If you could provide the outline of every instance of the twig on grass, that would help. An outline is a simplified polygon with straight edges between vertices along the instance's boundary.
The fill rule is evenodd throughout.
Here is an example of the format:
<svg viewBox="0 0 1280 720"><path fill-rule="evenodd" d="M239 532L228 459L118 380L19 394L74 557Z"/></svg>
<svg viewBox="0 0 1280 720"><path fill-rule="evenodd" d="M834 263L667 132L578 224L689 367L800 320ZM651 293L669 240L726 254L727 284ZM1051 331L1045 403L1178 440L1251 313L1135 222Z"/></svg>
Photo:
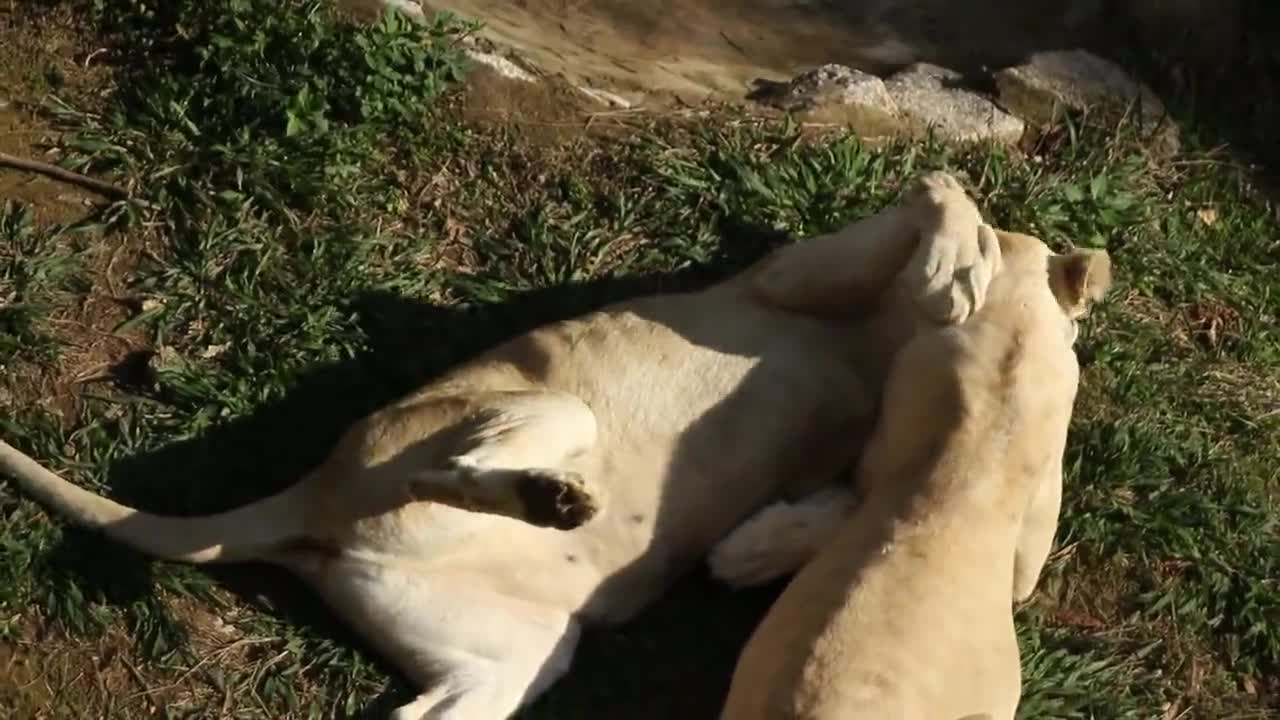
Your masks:
<svg viewBox="0 0 1280 720"><path fill-rule="evenodd" d="M124 188L71 171L45 162L18 157L0 151L0 167L8 167L20 170L39 174L87 189L107 197L118 199L125 199L129 197L129 192Z"/></svg>

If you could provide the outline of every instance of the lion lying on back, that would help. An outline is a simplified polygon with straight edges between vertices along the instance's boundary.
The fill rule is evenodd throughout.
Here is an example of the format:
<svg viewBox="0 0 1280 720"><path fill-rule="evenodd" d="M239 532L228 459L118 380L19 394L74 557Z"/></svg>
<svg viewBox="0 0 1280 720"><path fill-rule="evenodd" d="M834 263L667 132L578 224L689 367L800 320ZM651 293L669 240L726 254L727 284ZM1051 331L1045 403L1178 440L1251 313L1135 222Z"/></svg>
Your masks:
<svg viewBox="0 0 1280 720"><path fill-rule="evenodd" d="M749 269L703 291L638 298L515 337L352 425L322 463L280 493L217 515L172 518L141 512L72 484L0 440L0 470L37 499L69 519L157 557L189 562L263 561L280 565L304 579L348 624L420 689L420 696L394 712L396 720L501 720L533 700L567 671L583 626L623 622L654 600L742 521L779 498L804 496L833 481L852 463L874 419L875 402L897 349L920 327L964 320L982 301L999 264L999 245L978 233L982 217L956 180L935 172L920 178L895 205L833 233L780 248Z"/></svg>
<svg viewBox="0 0 1280 720"><path fill-rule="evenodd" d="M751 638L741 656L722 716L724 720L1012 720L1019 702L1021 677L1010 595L1023 599L1033 590L1055 533L1061 495L1062 458L1080 371L1073 350L1077 318L1108 289L1111 265L1106 253L1083 251L1054 256L1041 241L1028 236L998 233L1004 266L990 286L987 304L963 325L924 331L901 351L890 372L878 425L857 470L857 485L866 499L827 539L821 536L825 520L809 526L810 551L821 550L793 579ZM718 572L734 581L732 561L748 559L746 573L796 557L802 543L794 532L780 544L784 559L763 557L776 530L800 526L803 514L817 508L777 505L746 524L718 549ZM826 494L828 516L842 514L849 500Z"/></svg>

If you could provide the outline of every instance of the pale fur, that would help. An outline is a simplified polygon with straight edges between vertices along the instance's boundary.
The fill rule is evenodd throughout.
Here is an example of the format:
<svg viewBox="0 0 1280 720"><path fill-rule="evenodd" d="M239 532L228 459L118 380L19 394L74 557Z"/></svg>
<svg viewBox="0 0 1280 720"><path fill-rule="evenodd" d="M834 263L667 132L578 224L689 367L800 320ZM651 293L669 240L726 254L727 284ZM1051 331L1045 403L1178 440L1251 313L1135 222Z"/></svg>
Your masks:
<svg viewBox="0 0 1280 720"><path fill-rule="evenodd" d="M0 469L38 499L71 519L159 557L192 562L262 560L283 565L309 582L335 610L424 692L393 715L397 719L502 720L547 688L569 665L582 623L616 623L634 616L742 520L780 497L803 497L829 482L853 462L893 356L918 327L962 320L978 307L1000 263L998 244L979 235L979 212L952 177L934 172L924 177L897 205L842 230L779 249L746 271L705 291L641 298L519 336L353 425L321 466L278 495L230 512L203 518L167 518L136 511L72 485L0 442Z"/></svg>
<svg viewBox="0 0 1280 720"><path fill-rule="evenodd" d="M1021 678L1011 596L1022 600L1032 592L1047 557L1057 523L1062 485L1062 458L1080 373L1073 349L1077 319L1111 282L1107 255L1089 250L1054 256L1039 239L1000 232L1004 268L989 287L989 302L960 326L925 330L901 351L890 374L877 427L858 466L856 485L865 498L832 534L800 534L820 549L792 580L760 624L740 656L722 716L723 720L1013 720L1020 698ZM784 536L777 562L768 558L766 531L789 523L781 506L764 510L735 541L738 559L755 550L754 565L729 569L745 580L756 565L780 567L797 555L797 536ZM812 514L818 509L800 504L790 510Z"/></svg>

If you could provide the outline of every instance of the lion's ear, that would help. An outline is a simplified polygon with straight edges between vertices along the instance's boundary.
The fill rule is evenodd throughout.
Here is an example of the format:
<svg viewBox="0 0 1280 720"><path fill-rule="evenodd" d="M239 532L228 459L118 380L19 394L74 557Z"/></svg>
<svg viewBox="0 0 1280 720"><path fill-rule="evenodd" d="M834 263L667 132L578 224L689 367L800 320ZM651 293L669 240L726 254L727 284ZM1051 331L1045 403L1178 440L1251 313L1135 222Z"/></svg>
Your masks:
<svg viewBox="0 0 1280 720"><path fill-rule="evenodd" d="M1077 249L1063 255L1050 256L1049 273L1050 285L1055 296L1066 313L1073 318L1083 315L1091 305L1101 299L1110 288L1112 282L1111 261L1105 250Z"/></svg>

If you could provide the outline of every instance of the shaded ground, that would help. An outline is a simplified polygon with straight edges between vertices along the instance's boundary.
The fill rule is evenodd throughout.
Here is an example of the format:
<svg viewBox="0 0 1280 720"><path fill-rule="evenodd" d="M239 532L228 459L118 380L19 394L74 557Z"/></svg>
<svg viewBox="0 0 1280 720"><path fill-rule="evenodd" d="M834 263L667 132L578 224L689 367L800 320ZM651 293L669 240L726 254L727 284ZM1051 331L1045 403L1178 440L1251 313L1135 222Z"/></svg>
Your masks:
<svg viewBox="0 0 1280 720"><path fill-rule="evenodd" d="M1271 185L1280 174L1280 90L1280 6L1269 0L1115 0L795 0L688 0L638 3L631 0L431 0L423 4L485 21L484 35L575 85L614 92L629 102L664 107L673 99L688 103L744 100L756 79L785 80L823 63L840 63L882 75L917 60L939 64L967 73L981 87L980 71L1020 64L1033 52L1085 47L1119 62L1153 86L1181 124L1199 129L1203 143L1229 142L1245 163L1258 162ZM343 0L362 9L380 5L381 0Z"/></svg>
<svg viewBox="0 0 1280 720"><path fill-rule="evenodd" d="M305 4L260 2L242 28L226 5L172 2L173 19L142 18L128 2L106 3L109 16L24 10L1 22L0 48L20 41L31 61L4 66L0 94L34 104L54 90L76 108L115 111L17 117L18 137L60 138L77 165L136 187L154 208L115 204L74 233L83 206L58 199L71 190L0 170L0 183L45 190L5 207L0 222L0 433L81 483L160 511L214 511L271 491L317 460L341 426L458 360L519 329L635 292L703 283L756 256L781 238L744 228L777 228L804 237L887 204L903 180L926 166L960 170L998 224L1039 233L1052 243L1106 245L1115 255L1122 283L1083 337L1084 387L1071 435L1063 529L1041 593L1018 613L1026 679L1023 718L1268 718L1280 714L1280 559L1276 502L1280 497L1280 342L1275 287L1280 230L1245 172L1224 156L1196 151L1164 162L1147 158L1125 128L1058 128L1027 156L999 148L956 151L925 145L869 149L834 132L816 138L724 113L658 120L630 113L582 114L553 95L523 94L490 75L441 96L396 83L401 38L422 39L395 27L362 37L393 80L377 87L342 61L355 41L307 15ZM408 691L293 581L261 568L194 569L147 562L92 535L68 530L0 482L0 713L7 717L376 717ZM634 624L588 634L572 675L524 715L529 718L712 718L738 648L772 592L737 595L695 576ZM210 25L234 40L211 67L190 61ZM329 106L317 109L277 67L308 70ZM111 74L82 77L83 59L100 46ZM393 100L431 109L425 121L387 111ZM62 86L51 88L37 69L50 62L63 69ZM335 50L311 57L288 40ZM272 40L268 54L253 49L256 31ZM30 143L7 151L45 154ZM111 39L128 29L128 47Z"/></svg>
<svg viewBox="0 0 1280 720"><path fill-rule="evenodd" d="M643 4L618 0L567 3L550 0L516 4L497 0L454 0L431 4L432 9L445 9L486 22L485 35L502 44L520 48L520 54L551 73L564 73L573 83L618 94L637 105L657 94L659 102L672 96L694 105L708 99L740 99L757 77L785 78L801 70L849 54L845 50L857 37L844 25L831 23L829 15L803 11L770 9L765 3L737 3L731 8L716 2L672 2Z"/></svg>
<svg viewBox="0 0 1280 720"><path fill-rule="evenodd" d="M999 67L1020 62L1031 51L1065 48L1097 38L1107 28L1099 2L1064 3L1035 0L1014 2L917 0L908 3L859 0L690 0L638 3L627 0L533 0L517 3L494 0L432 0L423 4L433 10L447 10L485 21L484 36L519 50L519 54L550 73L562 73L575 84L616 93L633 103L663 104L672 97L687 103L743 99L756 79L783 80L814 66L835 62L874 72L886 72L918 60L927 60L968 72L984 65ZM362 8L375 0L345 0Z"/></svg>

